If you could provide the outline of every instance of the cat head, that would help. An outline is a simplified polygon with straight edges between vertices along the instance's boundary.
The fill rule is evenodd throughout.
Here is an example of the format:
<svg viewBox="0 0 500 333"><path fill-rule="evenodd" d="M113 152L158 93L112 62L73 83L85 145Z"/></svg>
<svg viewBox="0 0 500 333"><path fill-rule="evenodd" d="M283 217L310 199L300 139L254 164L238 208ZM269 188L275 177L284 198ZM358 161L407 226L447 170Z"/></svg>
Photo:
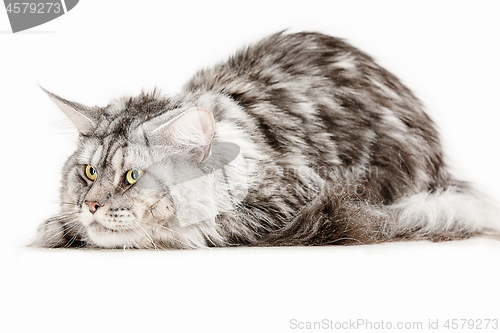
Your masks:
<svg viewBox="0 0 500 333"><path fill-rule="evenodd" d="M153 94L115 101L106 107L90 107L66 100L52 93L46 92L71 121L79 132L78 148L64 166L61 192L62 214L68 216L65 228L72 237L90 245L109 248L130 247L140 248L163 247L186 248L204 246L206 241L206 230L213 230L214 219L220 212L229 209L234 199L229 196L221 170L239 154L239 150L227 144L216 142L216 126L212 112L207 108L190 103L176 103Z"/></svg>

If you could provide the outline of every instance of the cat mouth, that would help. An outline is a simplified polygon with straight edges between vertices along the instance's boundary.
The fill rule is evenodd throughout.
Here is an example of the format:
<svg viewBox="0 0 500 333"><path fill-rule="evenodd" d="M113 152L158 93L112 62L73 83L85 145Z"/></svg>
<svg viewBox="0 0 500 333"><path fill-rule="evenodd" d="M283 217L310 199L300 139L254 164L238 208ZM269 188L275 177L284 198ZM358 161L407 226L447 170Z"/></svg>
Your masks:
<svg viewBox="0 0 500 333"><path fill-rule="evenodd" d="M107 248L120 248L124 246L124 245L131 246L129 239L134 231L130 229L122 229L122 226L119 226L120 229L115 229L105 226L102 222L94 221L87 227L87 231L89 244L93 244L100 247ZM130 233L127 231L130 230Z"/></svg>
<svg viewBox="0 0 500 333"><path fill-rule="evenodd" d="M113 229L107 227L100 223L96 221L93 221L89 226L89 228L93 228L96 232L101 233L116 233L120 231Z"/></svg>

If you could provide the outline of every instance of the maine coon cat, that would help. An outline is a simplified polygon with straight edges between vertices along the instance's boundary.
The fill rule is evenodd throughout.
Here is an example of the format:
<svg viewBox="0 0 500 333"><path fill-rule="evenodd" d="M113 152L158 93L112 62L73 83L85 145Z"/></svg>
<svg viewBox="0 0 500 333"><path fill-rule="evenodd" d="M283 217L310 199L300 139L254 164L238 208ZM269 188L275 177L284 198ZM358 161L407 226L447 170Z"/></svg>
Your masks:
<svg viewBox="0 0 500 333"><path fill-rule="evenodd" d="M73 123L80 133L78 147L62 169L61 212L40 226L35 245L49 247L85 246L111 248L190 248L244 245L258 246L360 244L407 239L457 239L498 231L494 209L466 183L454 179L445 165L437 131L421 104L398 79L376 64L370 57L339 39L316 33L278 33L240 51L224 63L198 72L177 96L165 96L155 91L116 100L104 107L89 107L66 100L52 93L48 94Z"/></svg>

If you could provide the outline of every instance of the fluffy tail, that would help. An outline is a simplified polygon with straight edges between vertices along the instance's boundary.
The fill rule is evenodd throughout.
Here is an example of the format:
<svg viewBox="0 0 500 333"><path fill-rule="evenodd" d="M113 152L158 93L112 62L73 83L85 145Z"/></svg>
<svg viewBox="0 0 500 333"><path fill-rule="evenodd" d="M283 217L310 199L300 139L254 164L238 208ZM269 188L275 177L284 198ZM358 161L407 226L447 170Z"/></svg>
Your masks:
<svg viewBox="0 0 500 333"><path fill-rule="evenodd" d="M309 204L302 209L289 224L283 228L264 237L257 245L263 246L364 244L388 241L424 239L438 241L468 238L472 236L482 234L496 237L500 236L500 223L498 211L485 196L463 183L458 183L428 192L424 192L403 197L390 205L376 204L379 200L372 193L360 191L358 185L353 191L351 186L328 186Z"/></svg>
<svg viewBox="0 0 500 333"><path fill-rule="evenodd" d="M467 238L474 235L482 234L499 237L500 227L499 211L487 196L477 191L465 183L456 183L430 192L423 192L399 199L393 204L387 207L395 218L387 225L388 237L395 238L443 240L461 238Z"/></svg>

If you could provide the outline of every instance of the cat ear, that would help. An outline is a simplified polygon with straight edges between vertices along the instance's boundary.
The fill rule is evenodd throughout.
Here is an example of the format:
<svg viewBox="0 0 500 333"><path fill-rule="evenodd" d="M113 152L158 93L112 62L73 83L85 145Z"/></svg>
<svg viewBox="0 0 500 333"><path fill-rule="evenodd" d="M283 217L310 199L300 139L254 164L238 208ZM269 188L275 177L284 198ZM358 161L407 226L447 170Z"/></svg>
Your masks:
<svg viewBox="0 0 500 333"><path fill-rule="evenodd" d="M41 88L52 100L65 114L72 122L78 131L82 134L87 135L91 133L96 126L98 117L94 109L78 103L69 101L62 98L52 93L41 87Z"/></svg>
<svg viewBox="0 0 500 333"><path fill-rule="evenodd" d="M190 160L197 162L203 162L210 154L210 147L213 136L214 136L215 126L213 115L205 109L197 108L193 108L166 122L162 122L160 118L153 122L153 127L148 130L148 138L153 144L160 145L166 145L173 149L175 153L187 154Z"/></svg>

